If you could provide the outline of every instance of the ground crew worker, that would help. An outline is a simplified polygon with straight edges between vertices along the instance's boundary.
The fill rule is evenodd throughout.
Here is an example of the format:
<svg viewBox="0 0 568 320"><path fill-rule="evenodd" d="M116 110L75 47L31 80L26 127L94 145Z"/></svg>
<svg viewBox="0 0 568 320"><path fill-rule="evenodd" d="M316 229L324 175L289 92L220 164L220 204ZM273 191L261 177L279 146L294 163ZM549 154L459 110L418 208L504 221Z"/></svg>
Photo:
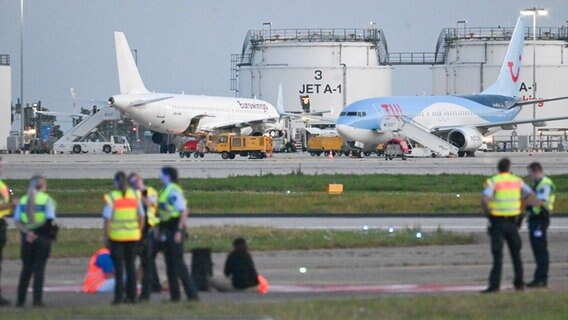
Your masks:
<svg viewBox="0 0 568 320"><path fill-rule="evenodd" d="M520 290L524 289L523 275L523 268L520 254L521 246L521 241L519 233L520 220L522 211L522 199L528 200L533 193L529 186L524 183L522 179L510 173L510 167L511 163L509 159L503 157L498 164L498 169L499 173L486 180L485 187L482 196L482 206L485 213L489 217L490 225L488 231L491 238L491 249L493 257L493 265L490 273L489 282L489 287L482 292L487 293L499 291L502 270L503 250L503 240L507 242L514 267L514 286L516 290Z"/></svg>
<svg viewBox="0 0 568 320"><path fill-rule="evenodd" d="M136 251L141 260L142 276L142 289L139 297L139 301L149 301L151 291L157 292L161 292L161 286L157 272L155 260L157 253L154 249L154 230L159 222L159 220L156 215L158 206L158 192L153 188L145 185L142 177L135 173L131 173L128 178L129 183L132 188L140 193L142 205L145 213L145 224L142 233L142 239L137 245Z"/></svg>
<svg viewBox="0 0 568 320"><path fill-rule="evenodd" d="M114 265L108 248L104 247L96 251L91 258L89 264L83 287L83 292L88 293L105 293L114 291L115 285Z"/></svg>
<svg viewBox="0 0 568 320"><path fill-rule="evenodd" d="M18 286L17 307L24 307L29 283L32 276L34 277L33 292L33 306L38 307L43 307L44 305L42 298L45 269L50 252L52 239L50 235L53 222L55 218L55 203L51 197L46 193L47 187L47 181L41 176L34 176L31 180L28 189L27 194L21 198L14 214L15 225L21 233L21 251L22 269L20 275Z"/></svg>
<svg viewBox="0 0 568 320"><path fill-rule="evenodd" d="M529 236L536 264L533 280L526 286L531 288L546 287L547 285L549 262L549 255L547 247L547 232L550 222L550 216L553 210L556 196L556 188L553 182L549 177L545 176L541 164L537 162L533 162L527 167L528 175L533 181L533 189L536 197L534 205L527 207Z"/></svg>
<svg viewBox="0 0 568 320"><path fill-rule="evenodd" d="M6 243L7 239L7 223L5 218L10 215L11 211L15 204L15 201L12 201L11 198L10 190L6 184L0 179L0 281L1 279L1 275L3 255L3 249ZM0 285L0 307L10 305L10 301L6 299L2 296L1 289ZM3 170L2 160L0 157L0 177Z"/></svg>
<svg viewBox="0 0 568 320"><path fill-rule="evenodd" d="M115 277L117 280L115 286L113 304L128 303L136 303L135 246L141 238L141 231L144 225L144 213L138 193L128 186L127 178L125 173L121 171L114 176L114 182L116 189L105 195L105 205L103 210L104 226L104 234L105 242L110 250L115 270ZM126 287L124 284L124 273L126 273Z"/></svg>
<svg viewBox="0 0 568 320"><path fill-rule="evenodd" d="M159 199L158 214L160 221L159 225L158 248L162 250L165 260L171 301L180 301L180 295L178 277L181 281L188 300L198 300L198 293L197 288L189 273L187 266L184 261L184 247L185 223L187 218L188 212L186 205L186 201L181 188L178 183L178 173L176 169L171 167L165 167L161 169L160 178L164 185L164 189L160 191L158 199Z"/></svg>

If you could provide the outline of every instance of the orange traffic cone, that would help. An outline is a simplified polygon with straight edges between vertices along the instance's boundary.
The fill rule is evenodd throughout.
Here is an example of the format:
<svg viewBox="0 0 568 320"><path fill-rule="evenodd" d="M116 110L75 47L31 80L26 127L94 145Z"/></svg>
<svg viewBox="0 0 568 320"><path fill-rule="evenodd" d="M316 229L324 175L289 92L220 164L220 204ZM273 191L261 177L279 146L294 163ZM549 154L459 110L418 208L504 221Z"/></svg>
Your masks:
<svg viewBox="0 0 568 320"><path fill-rule="evenodd" d="M331 151L329 151L328 156L329 159L332 160L333 160L333 152Z"/></svg>
<svg viewBox="0 0 568 320"><path fill-rule="evenodd" d="M261 275L258 275L258 281L259 283L258 288L258 292L261 294L265 294L267 293L269 288L269 284L267 280Z"/></svg>

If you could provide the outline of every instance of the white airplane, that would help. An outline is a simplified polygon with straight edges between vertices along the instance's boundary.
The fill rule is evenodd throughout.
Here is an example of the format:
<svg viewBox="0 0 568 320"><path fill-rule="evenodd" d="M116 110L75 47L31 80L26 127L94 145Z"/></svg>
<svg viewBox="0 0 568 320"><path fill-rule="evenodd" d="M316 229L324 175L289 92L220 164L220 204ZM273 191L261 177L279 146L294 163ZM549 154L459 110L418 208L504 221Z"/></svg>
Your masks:
<svg viewBox="0 0 568 320"><path fill-rule="evenodd" d="M546 121L561 120L567 117L544 118L532 120L514 120L523 105L566 99L567 97L540 99L536 101L522 101L518 98L519 88L519 76L525 29L522 15L518 20L505 57L497 81L480 94L464 96L390 97L379 97L357 101L345 107L336 121L336 129L350 148L356 151L387 142L402 132L398 129L392 130L396 127L400 128L400 121L415 124L423 129L416 137L406 136L414 140L423 137L436 145L445 144L436 137L442 138L458 149L458 156L472 155L483 144L483 136L492 134L502 129L514 129L517 124L532 123L536 126L541 125Z"/></svg>
<svg viewBox="0 0 568 320"><path fill-rule="evenodd" d="M278 109L268 102L256 99L162 93L154 93L147 90L141 78L125 36L122 32L114 32L120 89L120 94L109 98L110 105L118 109L143 126L155 132L152 138L154 143L160 144L164 142L164 135L188 135L198 131L204 131L208 132L242 130L242 133L261 134L267 129L276 126L283 117L300 116L285 113L282 106L281 88L279 94Z"/></svg>

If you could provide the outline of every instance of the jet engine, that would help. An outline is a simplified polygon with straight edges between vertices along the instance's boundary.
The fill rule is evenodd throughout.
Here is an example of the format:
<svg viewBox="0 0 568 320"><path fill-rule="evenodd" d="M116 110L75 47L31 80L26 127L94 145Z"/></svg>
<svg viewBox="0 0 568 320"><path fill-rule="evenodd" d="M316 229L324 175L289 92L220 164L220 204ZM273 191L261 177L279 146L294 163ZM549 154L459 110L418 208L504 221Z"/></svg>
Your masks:
<svg viewBox="0 0 568 320"><path fill-rule="evenodd" d="M483 137L481 133L475 128L469 127L460 127L452 130L448 135L448 142L459 148L460 152L473 152L479 148L483 143Z"/></svg>

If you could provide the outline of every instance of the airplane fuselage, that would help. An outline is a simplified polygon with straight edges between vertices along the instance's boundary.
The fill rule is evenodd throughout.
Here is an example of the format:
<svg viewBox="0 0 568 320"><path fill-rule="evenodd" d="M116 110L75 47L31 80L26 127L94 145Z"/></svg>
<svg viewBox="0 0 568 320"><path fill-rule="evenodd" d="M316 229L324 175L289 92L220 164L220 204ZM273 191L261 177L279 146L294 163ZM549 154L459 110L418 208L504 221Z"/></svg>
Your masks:
<svg viewBox="0 0 568 320"><path fill-rule="evenodd" d="M426 129L431 130L473 126L487 123L510 121L520 112L520 107L510 107L515 104L516 98L494 95L473 95L471 96L442 96L406 97L386 97L374 98L357 101L344 108L336 122L338 132L348 142L356 141L361 143L375 145L388 142L395 134L388 128L381 128L382 118L395 116L411 119ZM497 130L493 129L483 132L484 136L490 134Z"/></svg>
<svg viewBox="0 0 568 320"><path fill-rule="evenodd" d="M232 123L247 122L261 122L266 119L273 119L278 117L278 113L275 107L266 101L252 99L206 96L170 94L145 93L141 94L124 94L112 96L114 106L145 127L156 132L179 135L193 131L215 131L217 127ZM160 100L155 102L136 104L140 101ZM190 125L195 126L190 129Z"/></svg>

